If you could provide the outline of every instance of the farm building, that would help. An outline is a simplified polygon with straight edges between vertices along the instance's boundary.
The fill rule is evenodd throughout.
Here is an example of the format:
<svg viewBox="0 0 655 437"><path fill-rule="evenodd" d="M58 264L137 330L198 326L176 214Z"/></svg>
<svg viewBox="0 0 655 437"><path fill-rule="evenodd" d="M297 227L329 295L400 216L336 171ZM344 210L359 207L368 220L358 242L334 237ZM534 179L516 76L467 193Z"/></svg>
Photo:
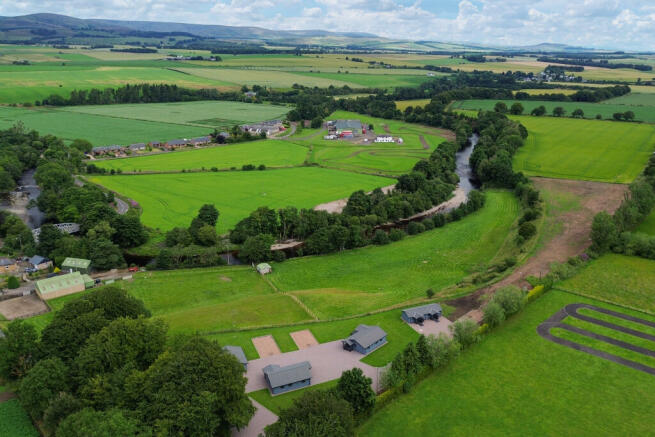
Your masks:
<svg viewBox="0 0 655 437"><path fill-rule="evenodd" d="M229 346L224 346L223 349L234 356L243 366L244 367L244 371L247 371L247 365L248 361L243 350L240 346L231 346L227 345Z"/></svg>
<svg viewBox="0 0 655 437"><path fill-rule="evenodd" d="M162 147L168 150L184 147L189 143L186 139L174 139L176 140L171 140L163 144L162 143Z"/></svg>
<svg viewBox="0 0 655 437"><path fill-rule="evenodd" d="M153 141L149 143L151 147L157 148L161 147L161 142L157 141Z"/></svg>
<svg viewBox="0 0 655 437"><path fill-rule="evenodd" d="M438 321L442 314L442 308L439 304L435 303L434 304L430 304L406 309L401 312L401 317L405 322L409 323L413 323L422 324L426 320L433 320Z"/></svg>
<svg viewBox="0 0 655 437"><path fill-rule="evenodd" d="M67 270L72 273L72 272L89 273L91 261L86 259L82 259L67 257L62 264L62 270Z"/></svg>
<svg viewBox="0 0 655 437"><path fill-rule="evenodd" d="M311 385L311 364L306 361L282 367L272 364L263 368L264 375L272 394L278 394L286 392Z"/></svg>
<svg viewBox="0 0 655 437"><path fill-rule="evenodd" d="M42 270L47 269L53 265L52 261L47 258L37 255L32 256L28 261L30 265L33 269L40 270Z"/></svg>
<svg viewBox="0 0 655 437"><path fill-rule="evenodd" d="M6 274L7 273L14 273L18 272L19 267L15 260L8 258L3 258L0 258L0 271L1 271Z"/></svg>
<svg viewBox="0 0 655 437"><path fill-rule="evenodd" d="M93 147L91 153L94 155L99 155L114 154L122 152L126 149L124 146L120 145L110 145L108 146L103 146Z"/></svg>
<svg viewBox="0 0 655 437"><path fill-rule="evenodd" d="M259 273L263 275L268 274L272 272L272 267L267 263L261 263L257 265L256 268Z"/></svg>
<svg viewBox="0 0 655 437"><path fill-rule="evenodd" d="M327 140L333 140L337 139L337 136L333 134L328 135L324 136L324 139Z"/></svg>
<svg viewBox="0 0 655 437"><path fill-rule="evenodd" d="M387 333L378 326L372 326L360 324L351 334L347 339L341 341L345 350L351 351L354 350L365 355L387 343Z"/></svg>
<svg viewBox="0 0 655 437"><path fill-rule="evenodd" d="M83 291L87 288L93 287L94 283L93 279L84 273L84 275L79 272L75 272L57 276L36 281L36 289L37 293L43 300L47 300Z"/></svg>
<svg viewBox="0 0 655 437"><path fill-rule="evenodd" d="M146 144L144 143L134 143L129 146L129 150L133 152L146 150Z"/></svg>
<svg viewBox="0 0 655 437"><path fill-rule="evenodd" d="M392 136L390 135L380 135L382 136L377 136L374 142L379 143L390 143L394 141Z"/></svg>
<svg viewBox="0 0 655 437"><path fill-rule="evenodd" d="M366 132L362 125L361 120L335 120L337 121L333 124L337 134L341 134L345 131L349 131L353 134L361 134Z"/></svg>
<svg viewBox="0 0 655 437"><path fill-rule="evenodd" d="M207 136L202 137L193 138L187 141L190 145L197 146L207 144L212 142L211 137Z"/></svg>
<svg viewBox="0 0 655 437"><path fill-rule="evenodd" d="M263 132L268 136L284 130L281 120L271 120L258 123L246 125L242 125L241 128L244 132L248 132L252 134L258 135Z"/></svg>
<svg viewBox="0 0 655 437"><path fill-rule="evenodd" d="M257 93L253 91L248 91L244 93L244 96L248 98L255 98L257 95Z"/></svg>

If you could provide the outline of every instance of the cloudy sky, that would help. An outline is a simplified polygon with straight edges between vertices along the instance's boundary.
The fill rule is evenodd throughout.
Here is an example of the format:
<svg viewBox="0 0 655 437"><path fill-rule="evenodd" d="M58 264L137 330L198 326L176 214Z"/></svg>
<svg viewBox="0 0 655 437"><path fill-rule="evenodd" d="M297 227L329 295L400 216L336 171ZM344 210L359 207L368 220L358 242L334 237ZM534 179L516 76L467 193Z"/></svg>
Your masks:
<svg viewBox="0 0 655 437"><path fill-rule="evenodd" d="M102 18L183 22L204 24L249 25L275 29L317 29L367 32L391 38L485 43L503 45L522 45L548 42L590 47L622 49L655 50L655 0L365 0L22 0L0 0L0 15L9 16L40 12L58 13L83 18Z"/></svg>

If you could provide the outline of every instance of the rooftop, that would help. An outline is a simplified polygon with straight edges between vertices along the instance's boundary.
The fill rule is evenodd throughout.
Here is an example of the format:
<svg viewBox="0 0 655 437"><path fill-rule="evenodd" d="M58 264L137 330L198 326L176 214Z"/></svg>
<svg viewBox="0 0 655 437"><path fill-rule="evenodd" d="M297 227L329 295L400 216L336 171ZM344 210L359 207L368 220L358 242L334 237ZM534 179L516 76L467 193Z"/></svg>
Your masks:
<svg viewBox="0 0 655 437"><path fill-rule="evenodd" d="M83 285L88 282L94 282L88 275L83 275L78 272L74 272L63 275L56 276L49 278L40 280L36 282L36 287L42 295L58 291L58 290L71 287L78 285Z"/></svg>
<svg viewBox="0 0 655 437"><path fill-rule="evenodd" d="M372 326L360 324L353 332L348 339L353 340L357 343L364 348L367 348L388 334L378 326Z"/></svg>
<svg viewBox="0 0 655 437"><path fill-rule="evenodd" d="M340 130L349 129L347 130L354 129L361 130L362 128L362 124L360 120L337 120L335 124L337 129Z"/></svg>
<svg viewBox="0 0 655 437"><path fill-rule="evenodd" d="M442 307L437 303L432 303L434 304L429 304L421 306L409 308L402 311L409 316L422 316L426 314L431 314L442 313Z"/></svg>
<svg viewBox="0 0 655 437"><path fill-rule="evenodd" d="M34 265L38 265L44 262L47 262L48 260L47 258L37 255L35 255L29 259L29 263Z"/></svg>
<svg viewBox="0 0 655 437"><path fill-rule="evenodd" d="M89 267L91 263L91 261L86 259L82 259L67 257L62 264L62 267L77 268L85 268L85 269Z"/></svg>
<svg viewBox="0 0 655 437"><path fill-rule="evenodd" d="M223 349L236 357L238 361L242 364L247 364L248 361L243 350L240 346L231 346L227 345L229 346L224 346Z"/></svg>
<svg viewBox="0 0 655 437"><path fill-rule="evenodd" d="M272 388L278 387L311 378L311 364L307 361L297 363L283 367L273 364L267 366L263 368L264 375L267 375L269 382Z"/></svg>
<svg viewBox="0 0 655 437"><path fill-rule="evenodd" d="M15 261L11 259L5 257L1 257L3 258L0 258L0 266L7 266L15 264Z"/></svg>

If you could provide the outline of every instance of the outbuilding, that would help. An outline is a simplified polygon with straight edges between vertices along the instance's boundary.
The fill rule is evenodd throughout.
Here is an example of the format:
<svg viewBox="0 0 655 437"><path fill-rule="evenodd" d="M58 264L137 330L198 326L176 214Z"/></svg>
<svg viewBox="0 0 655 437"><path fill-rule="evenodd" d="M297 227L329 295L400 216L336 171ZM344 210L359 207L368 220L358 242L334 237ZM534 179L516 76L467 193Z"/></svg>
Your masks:
<svg viewBox="0 0 655 437"><path fill-rule="evenodd" d="M437 303L420 306L406 309L401 312L401 317L405 322L410 323L422 324L426 320L431 320L438 321L442 314L442 307Z"/></svg>
<svg viewBox="0 0 655 437"><path fill-rule="evenodd" d="M227 352L231 354L243 365L244 369L244 371L247 371L247 367L248 361L243 350L240 346L233 346L227 345L229 346L224 346L223 349Z"/></svg>
<svg viewBox="0 0 655 437"><path fill-rule="evenodd" d="M272 267L267 263L261 263L256 266L257 271L262 275L268 274L272 272Z"/></svg>
<svg viewBox="0 0 655 437"><path fill-rule="evenodd" d="M270 390L273 395L282 393L297 389L311 385L311 364L307 361L306 361L282 367L275 364L268 365L262 369Z"/></svg>
<svg viewBox="0 0 655 437"><path fill-rule="evenodd" d="M52 261L47 258L37 255L32 256L28 261L32 269L39 270L44 270L49 268L53 265Z"/></svg>
<svg viewBox="0 0 655 437"><path fill-rule="evenodd" d="M36 290L38 295L44 300L48 300L83 291L94 286L94 280L84 273L84 275L79 272L70 273L36 281Z"/></svg>
<svg viewBox="0 0 655 437"><path fill-rule="evenodd" d="M380 135L382 136L377 136L375 140L376 143L390 143L394 141L392 136L390 135Z"/></svg>
<svg viewBox="0 0 655 437"><path fill-rule="evenodd" d="M73 272L88 273L90 269L91 261L87 259L82 259L67 257L62 264L62 270L67 270L72 273Z"/></svg>
<svg viewBox="0 0 655 437"><path fill-rule="evenodd" d="M18 265L15 260L9 258L3 257L1 258L0 259L0 271L6 274L9 273L17 273L19 269Z"/></svg>
<svg viewBox="0 0 655 437"><path fill-rule="evenodd" d="M342 341L343 349L350 351L354 350L365 355L387 343L387 333L378 326L372 326L360 324L351 334L348 338Z"/></svg>

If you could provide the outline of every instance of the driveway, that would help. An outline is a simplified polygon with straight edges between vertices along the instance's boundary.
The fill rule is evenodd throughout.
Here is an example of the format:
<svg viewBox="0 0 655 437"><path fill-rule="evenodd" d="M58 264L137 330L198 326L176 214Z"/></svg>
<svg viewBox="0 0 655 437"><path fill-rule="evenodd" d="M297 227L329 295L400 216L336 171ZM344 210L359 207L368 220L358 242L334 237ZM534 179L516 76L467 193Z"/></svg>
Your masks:
<svg viewBox="0 0 655 437"><path fill-rule="evenodd" d="M248 369L246 375L248 381L246 388L246 393L267 388L262 368L270 364L284 366L304 361L309 361L312 367L311 371L312 375L311 384L315 385L339 378L343 371L357 367L361 368L365 375L373 380L372 386L377 392L379 377L379 369L359 361L365 356L354 351L350 352L343 350L341 340L325 343L300 350L253 360L248 362Z"/></svg>
<svg viewBox="0 0 655 437"><path fill-rule="evenodd" d="M408 323L409 326L417 332L426 336L433 335L437 336L441 333L444 333L450 336L451 334L449 330L449 326L453 323L445 317L440 317L438 322L431 320L427 320L423 322L423 326L416 324L412 323Z"/></svg>
<svg viewBox="0 0 655 437"><path fill-rule="evenodd" d="M258 403L254 399L250 398L251 402L256 408L255 414L247 426L240 430L233 429L232 433L232 437L256 437L263 433L266 426L276 422L278 418L275 414Z"/></svg>

